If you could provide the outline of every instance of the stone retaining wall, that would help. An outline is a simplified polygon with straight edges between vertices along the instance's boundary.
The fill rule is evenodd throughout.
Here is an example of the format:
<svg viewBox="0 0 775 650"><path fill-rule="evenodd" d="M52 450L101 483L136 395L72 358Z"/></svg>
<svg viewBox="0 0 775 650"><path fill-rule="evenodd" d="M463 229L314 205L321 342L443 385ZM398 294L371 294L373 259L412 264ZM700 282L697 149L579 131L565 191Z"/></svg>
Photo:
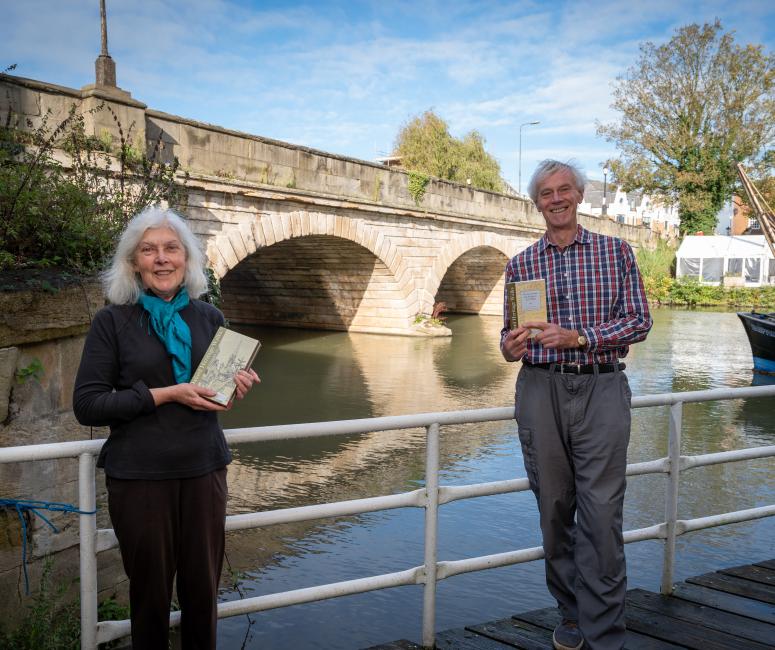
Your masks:
<svg viewBox="0 0 775 650"><path fill-rule="evenodd" d="M0 447L6 447L106 437L108 430L80 426L72 415L72 391L85 336L93 315L104 303L100 283L95 279L81 279L43 290L9 286L7 279L0 279ZM0 464L0 493L4 498L48 501L78 505L78 462L74 459L63 460ZM31 588L35 593L47 555L54 559L52 578L55 584L69 584L77 577L78 557L78 516L69 513L50 512L44 513L60 531L54 534L38 517L30 517L28 524L27 554ZM24 615L26 601L23 579L21 525L14 509L2 509L0 513L0 589L5 596L0 601L0 618L10 621ZM118 553L114 550L99 555L101 575L100 587L101 599L112 595L125 581ZM99 527L109 527L103 486L99 485Z"/></svg>

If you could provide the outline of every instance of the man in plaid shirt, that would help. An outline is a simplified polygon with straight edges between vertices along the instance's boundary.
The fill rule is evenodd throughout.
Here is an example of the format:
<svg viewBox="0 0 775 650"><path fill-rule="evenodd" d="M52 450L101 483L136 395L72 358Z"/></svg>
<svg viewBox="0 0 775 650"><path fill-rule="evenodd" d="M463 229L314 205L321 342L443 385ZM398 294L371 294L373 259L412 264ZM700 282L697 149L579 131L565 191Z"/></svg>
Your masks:
<svg viewBox="0 0 775 650"><path fill-rule="evenodd" d="M553 633L553 644L557 650L578 650L586 643L593 650L618 650L624 647L626 573L622 531L622 515L630 424L631 393L621 360L627 354L629 345L646 339L652 323L640 274L631 247L623 240L590 232L577 224L577 205L582 202L585 177L574 165L548 159L538 165L527 190L546 222L546 231L540 240L514 257L507 266L505 282L546 279L548 322L527 322L510 331L509 301L504 297L504 327L501 332L500 350L507 361L522 361L516 385L515 412L527 475L538 502L548 589L557 601L562 620Z"/></svg>

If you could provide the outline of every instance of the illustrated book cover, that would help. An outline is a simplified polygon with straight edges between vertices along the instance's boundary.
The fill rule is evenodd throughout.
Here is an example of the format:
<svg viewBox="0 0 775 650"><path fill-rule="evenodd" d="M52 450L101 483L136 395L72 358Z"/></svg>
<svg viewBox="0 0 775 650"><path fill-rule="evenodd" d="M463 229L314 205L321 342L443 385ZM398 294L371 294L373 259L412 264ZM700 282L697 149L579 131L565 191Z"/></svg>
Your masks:
<svg viewBox="0 0 775 650"><path fill-rule="evenodd" d="M234 395L237 387L233 377L237 371L248 369L252 364L255 357L261 346L260 341L220 326L191 379L191 383L215 390L217 395L206 398L225 407Z"/></svg>
<svg viewBox="0 0 775 650"><path fill-rule="evenodd" d="M545 278L540 279L506 283L508 301L509 305L510 328L515 329L521 323L532 321L547 321L546 284ZM531 329L530 338L534 337L541 330Z"/></svg>

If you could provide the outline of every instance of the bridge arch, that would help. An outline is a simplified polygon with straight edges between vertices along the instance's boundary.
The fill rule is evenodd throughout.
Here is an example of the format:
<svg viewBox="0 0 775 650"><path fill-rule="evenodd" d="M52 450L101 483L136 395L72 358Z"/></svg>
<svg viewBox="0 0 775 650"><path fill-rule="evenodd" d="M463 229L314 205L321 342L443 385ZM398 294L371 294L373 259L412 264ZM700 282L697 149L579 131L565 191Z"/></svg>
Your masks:
<svg viewBox="0 0 775 650"><path fill-rule="evenodd" d="M508 261L516 252L514 239L487 232L464 233L454 239L440 252L426 281L423 295L430 298L431 304L444 301L448 311L462 313L490 314L495 315L502 313L503 279L503 272ZM517 241L519 251L529 245L531 240Z"/></svg>
<svg viewBox="0 0 775 650"><path fill-rule="evenodd" d="M223 311L231 322L383 333L407 333L417 308L413 281L402 255L392 241L376 228L359 219L329 213L299 210L285 213L256 214L254 219L225 225L221 232L209 241L208 255L221 281Z"/></svg>

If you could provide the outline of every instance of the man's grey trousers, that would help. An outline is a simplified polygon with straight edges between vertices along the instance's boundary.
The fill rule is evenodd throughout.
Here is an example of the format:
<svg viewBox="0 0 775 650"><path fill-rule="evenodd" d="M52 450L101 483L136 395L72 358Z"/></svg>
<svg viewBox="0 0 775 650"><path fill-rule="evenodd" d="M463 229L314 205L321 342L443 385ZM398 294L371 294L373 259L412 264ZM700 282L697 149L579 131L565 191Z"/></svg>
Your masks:
<svg viewBox="0 0 775 650"><path fill-rule="evenodd" d="M626 585L626 571L622 532L622 516L631 414L631 393L626 376L622 371L576 375L522 365L516 385L515 412L527 475L538 502L545 557L547 587L557 602L563 618L577 621L591 650L619 650L624 646L625 632L624 612Z"/></svg>

